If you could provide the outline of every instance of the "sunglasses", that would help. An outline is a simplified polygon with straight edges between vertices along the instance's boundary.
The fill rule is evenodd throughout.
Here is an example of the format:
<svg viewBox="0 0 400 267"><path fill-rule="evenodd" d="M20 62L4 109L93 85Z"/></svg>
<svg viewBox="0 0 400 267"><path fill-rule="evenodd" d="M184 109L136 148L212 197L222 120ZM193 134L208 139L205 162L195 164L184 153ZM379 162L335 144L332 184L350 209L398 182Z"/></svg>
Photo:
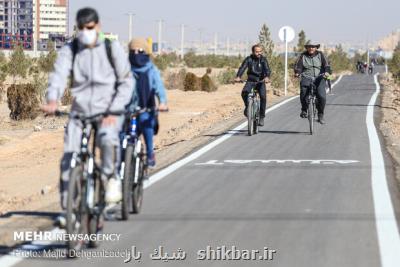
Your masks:
<svg viewBox="0 0 400 267"><path fill-rule="evenodd" d="M133 54L134 53L137 51L138 54L144 54L145 53L144 49L140 48L141 49L132 49L130 50Z"/></svg>
<svg viewBox="0 0 400 267"><path fill-rule="evenodd" d="M317 48L319 46L304 46L307 48Z"/></svg>
<svg viewBox="0 0 400 267"><path fill-rule="evenodd" d="M85 30L83 29L92 30L96 27L96 25L88 26L82 25L77 28L80 30Z"/></svg>

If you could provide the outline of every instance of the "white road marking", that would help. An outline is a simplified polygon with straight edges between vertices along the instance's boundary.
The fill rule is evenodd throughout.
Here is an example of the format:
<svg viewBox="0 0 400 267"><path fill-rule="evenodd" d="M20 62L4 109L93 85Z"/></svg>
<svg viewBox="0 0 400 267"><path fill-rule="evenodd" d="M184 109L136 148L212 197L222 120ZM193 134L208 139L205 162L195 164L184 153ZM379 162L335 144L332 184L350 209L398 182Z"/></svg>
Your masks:
<svg viewBox="0 0 400 267"><path fill-rule="evenodd" d="M197 163L194 165L199 166L221 166L229 164L249 164L253 163L270 164L309 164L318 165L316 164L325 165L330 165L337 164L342 165L360 163L360 161L356 160L342 160L320 159L317 160L307 159L296 160L292 159L284 160L278 159L264 160L260 159L250 160L241 160L235 159L237 160L224 160L220 162L217 160L211 160L204 163Z"/></svg>
<svg viewBox="0 0 400 267"><path fill-rule="evenodd" d="M207 145L197 151L186 157L176 162L164 169L151 176L148 180L145 181L144 186L145 189L149 187L155 183L161 180L178 169L190 162L196 159L213 148L217 146L234 135L238 131L242 129L247 126L247 121L236 127L236 128ZM24 259L20 257L16 257L12 255L7 255L0 257L0 267L10 267L18 263ZM300 96L294 96L279 103L271 107L266 110L266 114L282 106L299 97ZM336 85L341 80L342 76L340 76L336 82L332 86L332 87Z"/></svg>
<svg viewBox="0 0 400 267"><path fill-rule="evenodd" d="M384 161L381 147L377 131L374 122L374 107L377 97L380 92L380 86L377 79L379 73L374 75L374 81L376 85L376 91L373 95L368 105L366 120L370 145L371 161L371 178L375 216L381 262L382 267L396 267L400 266L400 259L399 255L400 249L400 238L395 215L388 187Z"/></svg>

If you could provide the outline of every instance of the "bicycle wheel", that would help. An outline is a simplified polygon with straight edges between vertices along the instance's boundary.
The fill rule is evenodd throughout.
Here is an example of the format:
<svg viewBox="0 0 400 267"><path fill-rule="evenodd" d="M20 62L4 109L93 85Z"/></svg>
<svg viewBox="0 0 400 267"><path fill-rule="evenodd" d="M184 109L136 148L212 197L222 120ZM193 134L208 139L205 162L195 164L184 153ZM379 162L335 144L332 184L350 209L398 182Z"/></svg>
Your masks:
<svg viewBox="0 0 400 267"><path fill-rule="evenodd" d="M95 175L95 182L94 186L95 196L95 201L96 205L92 212L89 216L88 231L89 234L99 234L103 229L104 219L103 212L105 205L105 192L104 185L100 177L101 177L100 170L97 170L94 175ZM91 248L95 248L99 245L97 240L90 240L88 246Z"/></svg>
<svg viewBox="0 0 400 267"><path fill-rule="evenodd" d="M143 184L145 173L145 168L144 159L145 161L144 153L144 149L141 141L139 139L136 145L137 147L137 152L139 151L134 159L134 179L132 185L131 197L132 209L132 214L136 214L140 213L142 205L143 199L143 190L144 192Z"/></svg>
<svg viewBox="0 0 400 267"><path fill-rule="evenodd" d="M254 123L253 124L254 118L253 106L253 102L250 98L248 101L247 117L248 119L248 134L250 137L253 133Z"/></svg>
<svg viewBox="0 0 400 267"><path fill-rule="evenodd" d="M131 213L132 207L132 202L131 198L132 198L131 190L133 182L133 178L135 174L134 146L131 144L127 146L125 153L125 162L123 182L122 197L122 220L128 220L129 216L130 211Z"/></svg>
<svg viewBox="0 0 400 267"><path fill-rule="evenodd" d="M78 165L70 170L70 176L69 180L67 201L66 220L66 230L68 235L86 234L88 226L88 216L85 197L86 195L86 185L83 179L83 165ZM67 245L68 251L74 250L79 251L85 247L85 242L82 240L75 240L72 238L67 241Z"/></svg>
<svg viewBox="0 0 400 267"><path fill-rule="evenodd" d="M259 126L258 126L260 117L259 110L259 105L258 101L254 101L254 106L253 111L254 109L253 116L254 120L253 121L253 128L254 134L257 134L259 130Z"/></svg>
<svg viewBox="0 0 400 267"><path fill-rule="evenodd" d="M312 135L314 131L314 118L315 114L314 105L314 101L312 97L309 99L308 108L308 119L309 123L310 135Z"/></svg>

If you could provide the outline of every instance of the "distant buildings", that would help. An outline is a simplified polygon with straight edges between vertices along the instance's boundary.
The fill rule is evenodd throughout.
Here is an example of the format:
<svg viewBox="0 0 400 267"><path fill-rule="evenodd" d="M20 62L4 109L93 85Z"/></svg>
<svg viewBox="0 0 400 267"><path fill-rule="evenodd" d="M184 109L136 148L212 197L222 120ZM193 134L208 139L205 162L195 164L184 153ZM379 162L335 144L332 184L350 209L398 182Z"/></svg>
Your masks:
<svg viewBox="0 0 400 267"><path fill-rule="evenodd" d="M46 49L48 41L54 42L59 46L64 42L68 33L68 0L0 0L0 49L9 49L18 44L22 44L25 49L33 50L34 49Z"/></svg>

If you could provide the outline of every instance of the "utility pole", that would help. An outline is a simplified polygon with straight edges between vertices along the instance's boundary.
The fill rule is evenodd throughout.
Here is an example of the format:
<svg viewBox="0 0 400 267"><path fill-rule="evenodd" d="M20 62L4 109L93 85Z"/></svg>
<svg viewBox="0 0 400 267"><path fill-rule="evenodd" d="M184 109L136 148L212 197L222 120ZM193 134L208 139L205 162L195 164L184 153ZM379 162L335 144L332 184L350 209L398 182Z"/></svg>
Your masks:
<svg viewBox="0 0 400 267"><path fill-rule="evenodd" d="M162 26L163 20L161 19L157 22L159 23L158 26L158 54L161 55L162 49Z"/></svg>
<svg viewBox="0 0 400 267"><path fill-rule="evenodd" d="M214 55L217 55L218 43L218 35L219 34L215 33L214 38Z"/></svg>
<svg viewBox="0 0 400 267"><path fill-rule="evenodd" d="M128 41L129 43L132 39L133 23L133 17L136 15L132 13L127 13L127 14L129 17L128 36Z"/></svg>
<svg viewBox="0 0 400 267"><path fill-rule="evenodd" d="M231 38L227 37L226 50L227 48L226 52L228 57L230 54L230 39Z"/></svg>
<svg viewBox="0 0 400 267"><path fill-rule="evenodd" d="M199 54L202 54L203 50L203 29L199 28L201 29L197 29L199 30L199 38L200 36L199 45Z"/></svg>
<svg viewBox="0 0 400 267"><path fill-rule="evenodd" d="M183 23L181 26L181 58L183 61L184 57L184 38L185 30L185 26Z"/></svg>

